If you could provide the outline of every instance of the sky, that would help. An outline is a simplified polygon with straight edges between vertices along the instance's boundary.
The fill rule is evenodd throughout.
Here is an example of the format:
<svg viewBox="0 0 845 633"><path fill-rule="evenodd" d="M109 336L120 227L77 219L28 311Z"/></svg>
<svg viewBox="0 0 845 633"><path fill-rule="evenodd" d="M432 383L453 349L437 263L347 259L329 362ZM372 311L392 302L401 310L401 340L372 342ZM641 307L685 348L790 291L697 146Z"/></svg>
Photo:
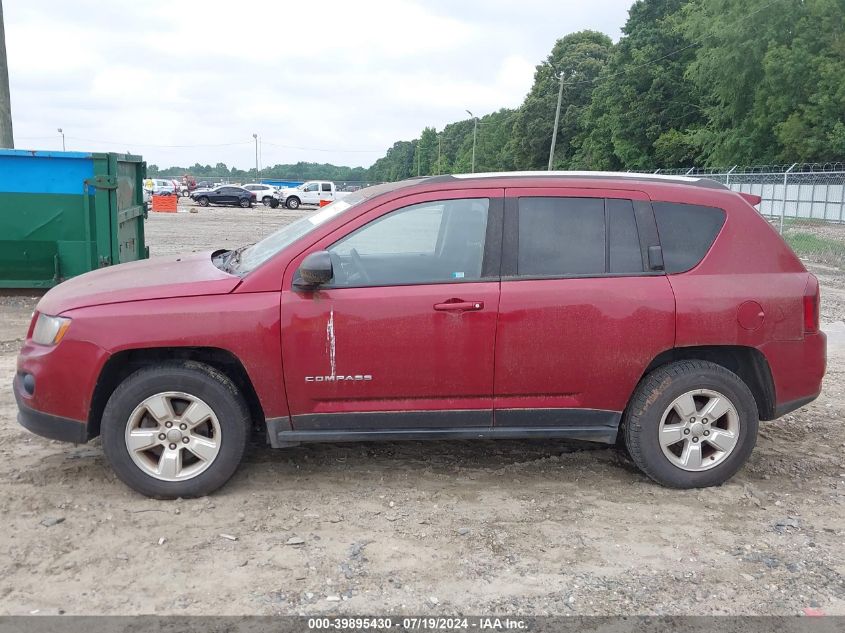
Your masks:
<svg viewBox="0 0 845 633"><path fill-rule="evenodd" d="M465 0L357 0L314 0L310 2L162 0L3 0L15 140L17 148L51 150L62 149L61 127L69 150L133 152L160 166L224 163L246 169L255 166L255 134L259 135L261 166L308 161L369 167L396 141L417 138L425 125L438 128L474 113L478 116L520 104L532 83L535 66L545 59L557 38L588 27L618 38L632 0Z"/></svg>

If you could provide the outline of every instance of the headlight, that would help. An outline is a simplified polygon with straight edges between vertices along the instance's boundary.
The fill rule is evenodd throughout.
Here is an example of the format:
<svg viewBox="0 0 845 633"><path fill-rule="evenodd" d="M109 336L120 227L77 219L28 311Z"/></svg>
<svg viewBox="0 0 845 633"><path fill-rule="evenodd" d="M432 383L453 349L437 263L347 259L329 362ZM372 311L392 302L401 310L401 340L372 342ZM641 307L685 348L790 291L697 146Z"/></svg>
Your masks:
<svg viewBox="0 0 845 633"><path fill-rule="evenodd" d="M43 345L54 345L59 343L65 334L71 322L71 319L62 317L49 316L45 314L39 314L32 335L32 340L36 343Z"/></svg>

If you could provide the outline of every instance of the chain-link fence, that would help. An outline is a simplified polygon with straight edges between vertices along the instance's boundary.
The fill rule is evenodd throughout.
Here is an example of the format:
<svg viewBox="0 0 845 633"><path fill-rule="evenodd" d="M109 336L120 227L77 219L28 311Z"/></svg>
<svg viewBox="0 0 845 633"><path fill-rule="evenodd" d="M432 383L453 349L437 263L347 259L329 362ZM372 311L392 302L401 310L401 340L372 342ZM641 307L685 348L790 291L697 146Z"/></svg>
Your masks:
<svg viewBox="0 0 845 633"><path fill-rule="evenodd" d="M726 170L688 169L658 170L654 173L706 177L722 183L736 191L760 196L761 201L757 207L760 213L766 216L800 257L811 263L830 266L845 271L845 163L797 164L742 168L736 166Z"/></svg>

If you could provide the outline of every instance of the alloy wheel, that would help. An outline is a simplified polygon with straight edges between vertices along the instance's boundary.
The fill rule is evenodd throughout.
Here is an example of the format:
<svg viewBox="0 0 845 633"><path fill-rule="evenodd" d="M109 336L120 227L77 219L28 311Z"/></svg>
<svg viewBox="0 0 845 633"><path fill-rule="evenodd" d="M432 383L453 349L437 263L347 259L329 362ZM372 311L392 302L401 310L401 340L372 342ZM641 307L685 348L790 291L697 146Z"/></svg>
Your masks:
<svg viewBox="0 0 845 633"><path fill-rule="evenodd" d="M735 406L726 396L716 391L705 389L699 389L684 393L673 401L664 412L658 429L660 446L664 454L672 464L686 471L698 472L710 469L725 461L737 445L740 432L740 419Z"/></svg>
<svg viewBox="0 0 845 633"><path fill-rule="evenodd" d="M181 481L195 477L211 466L220 451L222 438L219 421L213 410L202 400L190 394L172 391L158 393L148 397L137 406L130 416L125 428L125 441L127 450L134 463L147 475L163 481Z"/></svg>

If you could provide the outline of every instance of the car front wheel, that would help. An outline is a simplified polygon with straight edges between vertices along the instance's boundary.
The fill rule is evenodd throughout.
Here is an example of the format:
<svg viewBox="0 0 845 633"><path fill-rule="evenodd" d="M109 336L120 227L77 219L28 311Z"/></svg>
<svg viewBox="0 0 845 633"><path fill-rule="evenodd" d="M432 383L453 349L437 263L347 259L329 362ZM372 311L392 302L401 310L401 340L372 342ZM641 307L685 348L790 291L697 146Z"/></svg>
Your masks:
<svg viewBox="0 0 845 633"><path fill-rule="evenodd" d="M209 206L209 199L206 197L201 197L197 199L198 204L201 206L205 207Z"/></svg>
<svg viewBox="0 0 845 633"><path fill-rule="evenodd" d="M300 200L298 198L291 196L286 201L286 205L288 209L295 210L299 208L300 204Z"/></svg>
<svg viewBox="0 0 845 633"><path fill-rule="evenodd" d="M632 459L642 471L658 483L675 488L696 488L719 485L731 478L746 462L756 442L758 426L758 413L755 401L747 385L734 373L719 365L706 361L688 360L671 363L653 371L642 380L629 404L623 421L625 442Z"/></svg>
<svg viewBox="0 0 845 633"><path fill-rule="evenodd" d="M241 394L228 377L208 365L190 361L161 363L138 370L123 381L112 394L105 408L101 425L102 443L106 457L120 479L136 491L154 498L164 499L197 497L209 494L227 482L239 465L247 443L250 420L247 406Z"/></svg>

